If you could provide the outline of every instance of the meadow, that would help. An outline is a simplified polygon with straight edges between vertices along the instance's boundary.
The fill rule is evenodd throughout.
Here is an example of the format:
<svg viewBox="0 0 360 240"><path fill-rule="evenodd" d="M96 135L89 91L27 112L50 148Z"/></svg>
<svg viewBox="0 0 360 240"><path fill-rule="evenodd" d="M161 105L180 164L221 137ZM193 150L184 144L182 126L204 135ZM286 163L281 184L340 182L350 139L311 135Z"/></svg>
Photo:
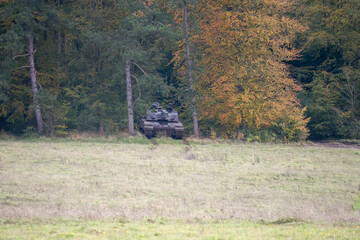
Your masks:
<svg viewBox="0 0 360 240"><path fill-rule="evenodd" d="M82 239L289 239L360 239L360 148L332 148L305 143L291 144L254 144L225 141L191 140L184 142L164 138L153 141L140 137L115 139L0 139L0 239L57 239L61 238Z"/></svg>

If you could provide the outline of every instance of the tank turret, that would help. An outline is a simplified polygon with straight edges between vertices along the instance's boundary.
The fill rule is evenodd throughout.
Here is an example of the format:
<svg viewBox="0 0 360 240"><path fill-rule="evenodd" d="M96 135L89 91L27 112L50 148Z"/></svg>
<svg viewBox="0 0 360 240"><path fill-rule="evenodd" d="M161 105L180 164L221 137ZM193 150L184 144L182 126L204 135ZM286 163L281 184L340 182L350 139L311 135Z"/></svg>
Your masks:
<svg viewBox="0 0 360 240"><path fill-rule="evenodd" d="M171 137L175 139L182 139L184 131L184 128L182 124L179 120L177 111L174 111L170 103L164 111L161 107L159 103L155 102L152 105L151 109L147 110L147 113L141 118L140 125L140 129L143 134L149 139L156 136L160 132L165 132L167 136Z"/></svg>

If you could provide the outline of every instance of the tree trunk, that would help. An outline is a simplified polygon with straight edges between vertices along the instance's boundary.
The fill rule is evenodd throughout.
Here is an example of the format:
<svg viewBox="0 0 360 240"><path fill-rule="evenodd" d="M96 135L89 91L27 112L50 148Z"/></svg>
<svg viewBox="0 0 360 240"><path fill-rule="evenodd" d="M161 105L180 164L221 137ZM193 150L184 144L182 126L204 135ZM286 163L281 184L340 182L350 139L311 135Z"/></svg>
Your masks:
<svg viewBox="0 0 360 240"><path fill-rule="evenodd" d="M128 132L130 136L134 135L134 121L133 110L132 93L131 76L130 69L131 65L131 61L130 60L126 60L126 79L127 93L127 97L128 115Z"/></svg>
<svg viewBox="0 0 360 240"><path fill-rule="evenodd" d="M187 12L186 2L187 1L183 0L184 6L184 16L185 34L186 46L187 62L188 68L189 82L189 86L191 94L191 109L193 117L194 131L195 137L197 138L199 137L198 120L197 115L196 104L194 94L193 82L192 75L192 65L190 55L189 36L188 31Z"/></svg>
<svg viewBox="0 0 360 240"><path fill-rule="evenodd" d="M56 136L55 126L54 125L54 121L51 121L49 125L50 131L50 137L53 138Z"/></svg>
<svg viewBox="0 0 360 240"><path fill-rule="evenodd" d="M36 119L37 122L38 134L43 134L43 122L40 104L37 98L37 90L38 92L37 86L36 73L34 59L34 38L32 30L30 33L29 42L29 61L31 82L31 86L33 94L33 103L35 107L35 111Z"/></svg>
<svg viewBox="0 0 360 240"><path fill-rule="evenodd" d="M356 109L355 107L356 105L356 99L358 95L356 94L356 90L355 83L351 81L349 73L345 71L346 81L347 79L346 86L346 90L343 91L347 93L344 95L347 95L349 99L346 101L350 103L351 113L351 117L353 120L357 120L355 113Z"/></svg>
<svg viewBox="0 0 360 240"><path fill-rule="evenodd" d="M99 134L100 136L104 136L104 126L102 118L100 121L99 119Z"/></svg>

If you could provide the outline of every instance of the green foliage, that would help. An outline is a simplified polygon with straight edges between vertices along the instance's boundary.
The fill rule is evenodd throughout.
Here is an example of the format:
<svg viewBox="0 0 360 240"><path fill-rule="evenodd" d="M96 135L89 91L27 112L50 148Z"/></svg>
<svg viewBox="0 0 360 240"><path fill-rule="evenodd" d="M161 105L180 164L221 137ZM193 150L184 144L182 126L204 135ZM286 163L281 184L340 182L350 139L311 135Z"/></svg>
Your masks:
<svg viewBox="0 0 360 240"><path fill-rule="evenodd" d="M336 135L336 130L334 127L334 123L337 116L335 111L334 111L336 99L336 95L334 95L334 91L330 88L328 83L332 82L334 79L329 79L330 75L326 73L321 73L323 74L318 74L313 77L313 81L306 86L309 88L309 92L308 97L313 100L308 108L307 114L311 117L309 125L310 131L312 133L312 137L319 138L328 138L332 137Z"/></svg>
<svg viewBox="0 0 360 240"><path fill-rule="evenodd" d="M123 89L123 85L113 80L114 70L116 66L114 62L117 52L112 51L110 35L116 29L116 25L120 19L118 13L120 9L116 7L114 1L105 1L92 4L92 1L78 1L67 5L63 6L73 23L68 25L68 29L64 37L67 41L64 47L62 66L62 81L64 85L61 94L63 101L68 103L71 107L67 114L67 126L71 129L76 129L81 131L96 130L100 130L100 123L108 121L108 119L117 119L119 125L123 115L123 110L122 106L123 98L120 89Z"/></svg>
<svg viewBox="0 0 360 240"><path fill-rule="evenodd" d="M360 122L359 120L355 120L348 116L342 114L342 115L339 116L336 122L336 129L338 133L341 138L350 139L360 139Z"/></svg>
<svg viewBox="0 0 360 240"><path fill-rule="evenodd" d="M275 132L268 129L247 129L245 132L245 140L249 142L276 142L277 138L277 137Z"/></svg>
<svg viewBox="0 0 360 240"><path fill-rule="evenodd" d="M31 139L34 138L38 137L37 131L36 131L35 127L31 126L27 127L23 132L23 133L22 137Z"/></svg>
<svg viewBox="0 0 360 240"><path fill-rule="evenodd" d="M302 54L302 60L293 62L295 69L293 72L299 82L306 84L303 95L303 101L308 107L307 115L312 118L309 123L310 135L311 139L344 138L358 138L358 123L360 115L360 74L359 70L360 58L360 51L359 47L360 41L360 26L359 22L360 16L360 5L359 1L350 0L348 1L337 0L335 1L313 1L299 2L296 13L309 27L305 34L299 36L298 41L298 46L303 49ZM352 135L351 132L357 132Z"/></svg>
<svg viewBox="0 0 360 240"><path fill-rule="evenodd" d="M68 136L69 132L67 130L67 126L65 125L57 125L55 128L55 130L56 136L63 137Z"/></svg>
<svg viewBox="0 0 360 240"><path fill-rule="evenodd" d="M211 124L210 125L211 121L202 122L202 132L205 133L205 137L214 138L220 137L223 138L236 139L242 141L251 142L272 143L304 141L307 136L303 131L297 128L297 123L286 118L282 118L273 125L267 128L242 128L235 131L224 131L221 125ZM213 126L206 129L205 126Z"/></svg>
<svg viewBox="0 0 360 240"><path fill-rule="evenodd" d="M293 127L294 123L285 123L284 121L280 120L277 124L268 128L259 128L261 129L251 128L244 130L244 140L251 142L269 142L273 143L280 142L291 142L302 141L306 139L307 135L304 135L303 131Z"/></svg>
<svg viewBox="0 0 360 240"><path fill-rule="evenodd" d="M1 104L0 115L4 117L8 123L12 123L10 126L12 132L17 133L23 131L27 125L31 124L35 115L34 110L31 106L32 98L32 94L30 90L30 85L28 57L28 52L27 48L29 40L30 32L35 36L35 69L37 76L37 87L46 89L56 94L60 91L59 86L59 78L54 68L58 51L56 43L53 39L62 24L60 20L60 14L54 3L41 0L31 0L27 1L19 0L15 0L4 3L1 9L1 23L2 25L0 33L1 50L0 65L4 67L1 75L0 86L0 98ZM17 124L20 122L24 124Z"/></svg>
<svg viewBox="0 0 360 240"><path fill-rule="evenodd" d="M2 140L6 140L6 141L10 140L14 140L17 138L13 135L8 133L3 130L1 130L0 133L0 139Z"/></svg>
<svg viewBox="0 0 360 240"><path fill-rule="evenodd" d="M172 48L178 35L169 26L171 19L168 13L163 11L155 4L145 5L139 1L134 1L130 4L125 4L131 14L122 20L119 30L113 36L113 40L111 50L115 49L120 54L116 60L117 62L115 70L115 81L125 83L124 79L125 61L128 60L132 61L131 67L132 89L135 119L139 120L141 116L146 112L146 109L150 107L152 102L171 98L170 92L172 88L166 80L171 77L164 75L170 68L169 64Z"/></svg>
<svg viewBox="0 0 360 240"><path fill-rule="evenodd" d="M45 128L48 135L53 136L57 135L58 132L60 136L66 135L64 122L66 121L66 115L69 110L69 104L60 102L57 96L44 89L43 89L38 92L38 97L40 104L42 108L42 112L44 123Z"/></svg>

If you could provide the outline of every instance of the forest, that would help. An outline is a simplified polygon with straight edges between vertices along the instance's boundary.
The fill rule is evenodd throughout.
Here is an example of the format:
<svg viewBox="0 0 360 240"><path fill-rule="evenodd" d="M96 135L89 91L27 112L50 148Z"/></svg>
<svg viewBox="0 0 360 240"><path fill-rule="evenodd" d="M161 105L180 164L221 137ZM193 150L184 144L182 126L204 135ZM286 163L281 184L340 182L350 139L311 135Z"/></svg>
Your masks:
<svg viewBox="0 0 360 240"><path fill-rule="evenodd" d="M237 139L264 142L339 139L360 139L360 0L0 0L0 131L14 135L62 137L72 132L97 132L101 137L123 132L133 135L138 131L139 121L153 102L158 102L164 107L170 103L178 111L188 136Z"/></svg>

